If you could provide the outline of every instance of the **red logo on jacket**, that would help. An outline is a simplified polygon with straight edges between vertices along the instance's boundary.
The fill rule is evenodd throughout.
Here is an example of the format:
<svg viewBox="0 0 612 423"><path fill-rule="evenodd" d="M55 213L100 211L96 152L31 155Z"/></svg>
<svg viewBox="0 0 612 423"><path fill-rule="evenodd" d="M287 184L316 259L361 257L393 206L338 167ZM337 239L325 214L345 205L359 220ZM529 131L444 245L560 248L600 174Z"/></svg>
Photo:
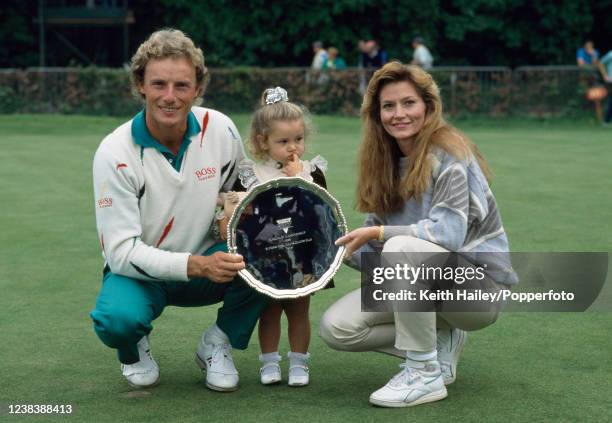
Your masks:
<svg viewBox="0 0 612 423"><path fill-rule="evenodd" d="M201 181L207 180L212 178L216 175L217 169L214 167L205 167L201 169L196 171L195 174L198 180Z"/></svg>
<svg viewBox="0 0 612 423"><path fill-rule="evenodd" d="M97 201L98 205L99 208L103 208L112 207L113 203L113 199L110 197L105 197L101 198Z"/></svg>

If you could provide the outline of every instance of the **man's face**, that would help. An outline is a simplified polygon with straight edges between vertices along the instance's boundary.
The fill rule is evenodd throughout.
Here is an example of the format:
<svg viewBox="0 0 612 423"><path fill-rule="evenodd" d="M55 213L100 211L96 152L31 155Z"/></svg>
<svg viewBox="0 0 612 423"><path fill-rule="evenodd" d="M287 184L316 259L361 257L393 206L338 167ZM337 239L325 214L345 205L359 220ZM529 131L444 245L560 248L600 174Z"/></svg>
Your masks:
<svg viewBox="0 0 612 423"><path fill-rule="evenodd" d="M139 87L139 92L145 97L147 124L153 131L160 129L169 128L177 126L181 127L186 124L188 114L199 92L196 80L195 68L186 57L169 57L167 58L150 60L145 67L144 81Z"/></svg>

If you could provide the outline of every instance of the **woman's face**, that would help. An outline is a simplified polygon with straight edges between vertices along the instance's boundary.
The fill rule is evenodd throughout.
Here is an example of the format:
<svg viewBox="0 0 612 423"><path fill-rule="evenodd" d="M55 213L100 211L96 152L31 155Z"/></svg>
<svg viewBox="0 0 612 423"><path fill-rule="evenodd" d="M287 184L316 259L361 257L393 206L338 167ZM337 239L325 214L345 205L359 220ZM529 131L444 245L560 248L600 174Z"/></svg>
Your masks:
<svg viewBox="0 0 612 423"><path fill-rule="evenodd" d="M381 122L386 132L395 139L401 150L405 153L410 150L411 145L416 136L421 130L423 126L426 114L426 105L422 98L417 92L412 84L405 81L388 83L380 91L379 100Z"/></svg>

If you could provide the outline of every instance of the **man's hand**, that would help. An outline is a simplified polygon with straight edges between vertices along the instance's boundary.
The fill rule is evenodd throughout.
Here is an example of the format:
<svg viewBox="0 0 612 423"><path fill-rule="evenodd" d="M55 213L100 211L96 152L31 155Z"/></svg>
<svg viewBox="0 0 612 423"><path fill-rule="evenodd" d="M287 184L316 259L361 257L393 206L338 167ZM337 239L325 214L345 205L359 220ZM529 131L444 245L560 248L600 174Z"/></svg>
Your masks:
<svg viewBox="0 0 612 423"><path fill-rule="evenodd" d="M345 257L350 258L355 251L371 240L377 239L380 231L380 226L371 226L369 227L362 227L354 230L342 237L336 240L335 244L340 246L343 245L346 247L346 253Z"/></svg>
<svg viewBox="0 0 612 423"><path fill-rule="evenodd" d="M227 283L233 280L236 276L237 272L245 268L245 264L242 255L232 254L221 252L217 252L209 256L203 256L193 255L189 256L187 268L187 274L190 279L204 277L216 283Z"/></svg>
<svg viewBox="0 0 612 423"><path fill-rule="evenodd" d="M291 177L298 175L303 171L303 166L298 156L294 153L286 164L282 167L282 172L288 176Z"/></svg>

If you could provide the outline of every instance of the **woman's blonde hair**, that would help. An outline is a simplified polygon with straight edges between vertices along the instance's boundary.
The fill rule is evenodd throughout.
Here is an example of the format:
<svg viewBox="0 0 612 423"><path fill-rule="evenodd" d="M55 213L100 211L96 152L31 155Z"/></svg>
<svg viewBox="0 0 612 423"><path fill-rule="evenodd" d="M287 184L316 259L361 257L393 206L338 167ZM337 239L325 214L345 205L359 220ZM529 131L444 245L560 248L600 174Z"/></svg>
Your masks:
<svg viewBox="0 0 612 423"><path fill-rule="evenodd" d="M144 83L144 77L146 66L150 60L162 59L170 57L177 58L185 57L194 67L196 75L196 83L198 87L198 97L196 100L196 105L200 103L209 79L209 74L204 61L204 56L202 50L196 47L192 40L179 30L169 28L156 31L144 42L140 46L132 58L130 66L132 91L137 98L142 99L145 97L139 92L139 86Z"/></svg>
<svg viewBox="0 0 612 423"><path fill-rule="evenodd" d="M442 104L438 87L431 75L419 67L394 61L387 64L375 72L368 85L361 108L361 115L363 126L363 140L359 152L359 171L357 191L357 209L362 212L371 212L381 215L400 210L406 200L415 197L418 201L430 182L432 169L428 154L432 146L437 146L462 160L468 160L473 154L488 180L490 176L488 165L474 144L463 134L443 119ZM422 128L415 138L407 170L400 182L399 160L401 152L394 138L388 134L381 123L380 112L380 92L385 85L397 82L407 82L412 85L426 105L426 113Z"/></svg>
<svg viewBox="0 0 612 423"><path fill-rule="evenodd" d="M286 100L277 101L271 104L267 104L267 99L270 94L279 88L269 88L263 91L261 98L260 106L254 113L251 123L248 147L249 151L254 158L260 160L264 160L268 157L266 151L262 149L260 139L266 140L272 129L272 125L276 122L282 121L284 122L289 121L302 120L304 124L304 136L306 139L312 131L312 125L310 115L306 108Z"/></svg>

